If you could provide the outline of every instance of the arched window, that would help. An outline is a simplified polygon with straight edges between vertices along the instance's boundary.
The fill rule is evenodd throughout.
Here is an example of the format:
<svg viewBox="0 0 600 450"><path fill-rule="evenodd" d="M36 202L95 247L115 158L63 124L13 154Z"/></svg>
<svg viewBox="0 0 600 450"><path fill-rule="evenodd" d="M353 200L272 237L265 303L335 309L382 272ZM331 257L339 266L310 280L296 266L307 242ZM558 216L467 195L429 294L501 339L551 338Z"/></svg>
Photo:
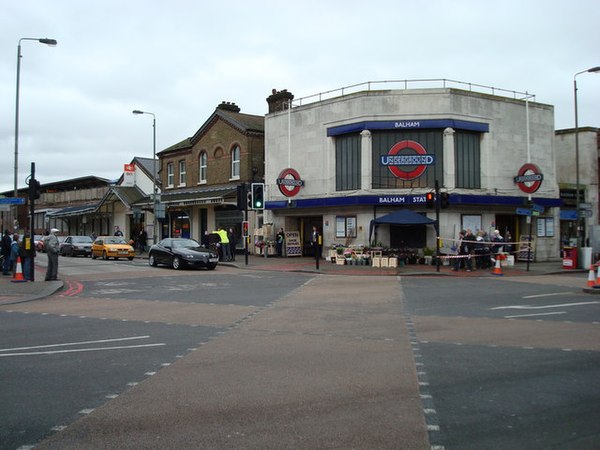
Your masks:
<svg viewBox="0 0 600 450"><path fill-rule="evenodd" d="M239 179L240 175L240 147L236 144L231 151L231 179Z"/></svg>
<svg viewBox="0 0 600 450"><path fill-rule="evenodd" d="M207 153L203 151L199 154L199 180L198 178L199 183L206 183L207 181Z"/></svg>

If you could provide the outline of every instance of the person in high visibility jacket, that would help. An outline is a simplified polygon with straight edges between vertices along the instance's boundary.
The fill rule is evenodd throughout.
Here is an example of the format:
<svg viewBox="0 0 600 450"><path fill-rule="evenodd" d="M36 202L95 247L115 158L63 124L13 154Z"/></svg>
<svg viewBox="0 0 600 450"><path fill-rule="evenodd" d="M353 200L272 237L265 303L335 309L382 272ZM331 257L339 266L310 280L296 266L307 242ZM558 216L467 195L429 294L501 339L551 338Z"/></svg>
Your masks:
<svg viewBox="0 0 600 450"><path fill-rule="evenodd" d="M214 233L218 234L220 238L221 242L222 257L224 261L228 261L230 258L230 253L229 246L230 246L228 234L226 230L225 231L221 225Z"/></svg>

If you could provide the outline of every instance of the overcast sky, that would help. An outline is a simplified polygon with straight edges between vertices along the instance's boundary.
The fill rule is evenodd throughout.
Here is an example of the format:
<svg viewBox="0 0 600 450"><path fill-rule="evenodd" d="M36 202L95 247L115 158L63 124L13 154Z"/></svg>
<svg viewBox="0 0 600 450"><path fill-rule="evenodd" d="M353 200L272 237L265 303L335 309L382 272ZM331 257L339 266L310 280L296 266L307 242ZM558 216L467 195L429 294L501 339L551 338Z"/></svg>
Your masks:
<svg viewBox="0 0 600 450"><path fill-rule="evenodd" d="M13 190L17 46L20 38L54 38L59 44L52 48L34 41L22 42L18 186L23 188L32 162L36 163L37 178L43 183L93 175L115 180L134 156L152 157L152 116L131 114L134 108L157 114L157 152L193 135L221 101L236 102L244 113L263 115L268 111L265 99L273 89L289 89L297 98L366 81L443 78L535 94L538 102L555 105L555 129L574 128L573 76L577 72L600 65L600 5L598 0L412 1L364 1L344 0L288 1L116 0L0 0L0 155L0 192ZM600 74L578 75L579 125L600 127Z"/></svg>

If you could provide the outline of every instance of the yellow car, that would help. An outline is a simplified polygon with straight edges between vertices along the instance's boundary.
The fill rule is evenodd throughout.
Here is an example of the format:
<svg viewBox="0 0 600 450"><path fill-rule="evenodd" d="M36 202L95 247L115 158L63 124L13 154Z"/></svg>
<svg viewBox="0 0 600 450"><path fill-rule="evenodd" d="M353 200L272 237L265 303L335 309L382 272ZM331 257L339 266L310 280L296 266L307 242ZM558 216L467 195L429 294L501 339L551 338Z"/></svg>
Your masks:
<svg viewBox="0 0 600 450"><path fill-rule="evenodd" d="M92 258L95 259L99 257L106 260L112 257L116 259L123 258L127 258L133 261L135 254L134 248L130 245L120 236L98 236L92 245Z"/></svg>

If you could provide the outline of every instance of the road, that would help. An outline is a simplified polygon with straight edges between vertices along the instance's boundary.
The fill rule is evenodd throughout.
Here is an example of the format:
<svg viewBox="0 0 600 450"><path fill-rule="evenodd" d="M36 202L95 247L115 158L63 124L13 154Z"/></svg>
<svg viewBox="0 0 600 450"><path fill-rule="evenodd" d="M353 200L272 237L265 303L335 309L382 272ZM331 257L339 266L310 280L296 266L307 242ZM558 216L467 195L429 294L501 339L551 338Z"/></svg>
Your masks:
<svg viewBox="0 0 600 450"><path fill-rule="evenodd" d="M49 299L0 308L0 380L0 449L52 448L448 448L597 448L600 437L600 391L596 382L600 374L600 305L594 296L582 294L578 276L486 277L481 278L342 276L251 270L220 266L214 271L180 271L148 267L145 261L103 261L80 258L60 258L60 269L66 291Z"/></svg>

